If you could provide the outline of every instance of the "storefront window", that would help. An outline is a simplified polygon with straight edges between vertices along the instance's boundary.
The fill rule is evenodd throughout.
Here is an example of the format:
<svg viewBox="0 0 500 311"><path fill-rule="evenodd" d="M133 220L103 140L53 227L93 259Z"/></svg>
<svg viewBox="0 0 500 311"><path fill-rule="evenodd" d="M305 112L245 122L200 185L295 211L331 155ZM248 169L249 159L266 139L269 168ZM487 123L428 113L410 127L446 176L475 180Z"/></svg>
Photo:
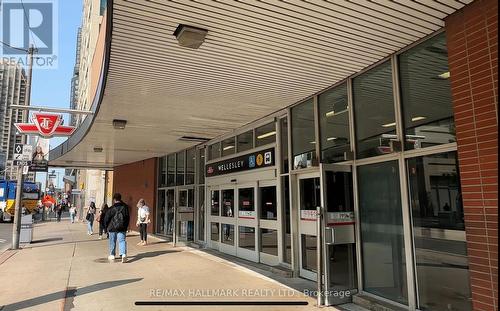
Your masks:
<svg viewBox="0 0 500 311"><path fill-rule="evenodd" d="M234 190L232 189L228 189L226 190L222 190L222 216L227 217L234 217Z"/></svg>
<svg viewBox="0 0 500 311"><path fill-rule="evenodd" d="M201 242L205 240L205 187L201 185L198 189L198 204L199 208L198 213L198 238Z"/></svg>
<svg viewBox="0 0 500 311"><path fill-rule="evenodd" d="M253 130L251 130L237 136L237 152L241 152L249 150L253 148L253 143L254 139L253 134Z"/></svg>
<svg viewBox="0 0 500 311"><path fill-rule="evenodd" d="M314 108L312 99L296 106L291 109L292 140L293 168L296 169L304 168L313 166L316 159L315 146L316 142L315 135Z"/></svg>
<svg viewBox="0 0 500 311"><path fill-rule="evenodd" d="M159 186L161 187L166 185L167 171L167 161L166 157L167 156L158 158L159 164L159 178L158 183L159 181Z"/></svg>
<svg viewBox="0 0 500 311"><path fill-rule="evenodd" d="M390 161L381 163L358 166L358 188L363 273L364 291L407 305L408 301L407 292L407 281L402 213L399 170L397 161Z"/></svg>
<svg viewBox="0 0 500 311"><path fill-rule="evenodd" d="M208 146L209 161L210 160L211 160L219 158L221 155L220 143L215 143L215 144Z"/></svg>
<svg viewBox="0 0 500 311"><path fill-rule="evenodd" d="M302 234L301 237L302 253L301 251L302 257L302 268L309 271L316 272L317 270L317 236Z"/></svg>
<svg viewBox="0 0 500 311"><path fill-rule="evenodd" d="M284 251L284 261L291 264L292 251L291 247L292 243L291 226L291 220L290 199L289 176L285 176L281 178L282 182L282 187L283 191L282 193L282 197L284 216L284 246L285 244Z"/></svg>
<svg viewBox="0 0 500 311"><path fill-rule="evenodd" d="M253 251L255 251L255 228L251 227L241 226L239 226L239 247Z"/></svg>
<svg viewBox="0 0 500 311"><path fill-rule="evenodd" d="M260 205L261 211L260 215L261 219L272 220L277 220L277 215L276 192L276 186L271 186L269 187L263 187L259 188L260 192Z"/></svg>
<svg viewBox="0 0 500 311"><path fill-rule="evenodd" d="M345 152L350 151L349 111L347 92L347 83L342 84L324 93L319 96L319 117L320 121L321 151L321 158L323 163L333 163L345 160Z"/></svg>
<svg viewBox="0 0 500 311"><path fill-rule="evenodd" d="M274 123L270 123L268 124L260 127L255 130L256 139L255 142L255 147L257 147L273 143L275 143L276 139L276 130L275 125Z"/></svg>
<svg viewBox="0 0 500 311"><path fill-rule="evenodd" d="M234 245L234 225L226 224L222 224L222 243L229 245Z"/></svg>
<svg viewBox="0 0 500 311"><path fill-rule="evenodd" d="M472 310L471 299L471 290L469 282L469 266L468 262L464 221L464 213L460 189L460 180L456 152L450 152L407 159L407 167L409 179L409 188L413 225L413 234L415 249L416 270L418 283L419 305L421 310Z"/></svg>
<svg viewBox="0 0 500 311"><path fill-rule="evenodd" d="M288 173L289 171L289 165L288 144L288 120L285 116L285 118L280 119L279 125L280 124L281 137L280 142L281 140L281 173Z"/></svg>
<svg viewBox="0 0 500 311"><path fill-rule="evenodd" d="M176 154L176 168L177 166L176 175L176 185L184 185L185 177L184 175L185 171L185 155L184 151L182 151Z"/></svg>
<svg viewBox="0 0 500 311"><path fill-rule="evenodd" d="M356 135L357 143L357 158L363 158L370 157L384 154L391 153L393 144L397 141L392 78L392 67L390 61L388 61L353 79L353 91Z"/></svg>
<svg viewBox="0 0 500 311"><path fill-rule="evenodd" d="M186 152L186 185L194 184L195 182L195 162L196 164L195 148L191 148L193 149L188 149Z"/></svg>
<svg viewBox="0 0 500 311"><path fill-rule="evenodd" d="M167 185L168 187L175 186L175 172L176 168L175 163L175 154L172 154L167 156Z"/></svg>
<svg viewBox="0 0 500 311"><path fill-rule="evenodd" d="M450 76L448 65L448 57L445 32L401 54L399 60L400 84L405 130L406 149L415 149L456 142L454 118L451 95Z"/></svg>
<svg viewBox="0 0 500 311"><path fill-rule="evenodd" d="M198 149L198 184L204 184L205 182L205 148L200 148L202 149Z"/></svg>
<svg viewBox="0 0 500 311"><path fill-rule="evenodd" d="M210 229L211 228L210 234L211 232L211 240L214 241L219 241L219 235L220 237L219 230L219 223L215 223L213 222L212 221Z"/></svg>
<svg viewBox="0 0 500 311"><path fill-rule="evenodd" d="M217 190L211 192L211 215L214 216L219 216L220 206L219 195L219 191Z"/></svg>
<svg viewBox="0 0 500 311"><path fill-rule="evenodd" d="M246 218L255 219L255 215L254 194L254 188L240 188L242 189L238 189L239 203L239 218Z"/></svg>
<svg viewBox="0 0 500 311"><path fill-rule="evenodd" d="M235 137L232 137L222 141L222 155L223 157L226 156L233 154L236 152Z"/></svg>
<svg viewBox="0 0 500 311"><path fill-rule="evenodd" d="M261 239L260 252L275 256L278 256L278 237L277 230L260 228L260 231L261 235Z"/></svg>

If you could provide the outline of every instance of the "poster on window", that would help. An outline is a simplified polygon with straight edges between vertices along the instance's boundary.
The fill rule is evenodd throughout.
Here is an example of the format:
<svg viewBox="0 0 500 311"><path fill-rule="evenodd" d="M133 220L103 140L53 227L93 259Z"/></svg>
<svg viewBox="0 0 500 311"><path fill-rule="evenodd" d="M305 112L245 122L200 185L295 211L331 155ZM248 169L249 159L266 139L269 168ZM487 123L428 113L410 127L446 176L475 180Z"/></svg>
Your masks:
<svg viewBox="0 0 500 311"><path fill-rule="evenodd" d="M48 156L50 148L49 139L38 137L37 141L35 145L34 152L32 158L32 163L29 168L29 171L34 172L48 172Z"/></svg>

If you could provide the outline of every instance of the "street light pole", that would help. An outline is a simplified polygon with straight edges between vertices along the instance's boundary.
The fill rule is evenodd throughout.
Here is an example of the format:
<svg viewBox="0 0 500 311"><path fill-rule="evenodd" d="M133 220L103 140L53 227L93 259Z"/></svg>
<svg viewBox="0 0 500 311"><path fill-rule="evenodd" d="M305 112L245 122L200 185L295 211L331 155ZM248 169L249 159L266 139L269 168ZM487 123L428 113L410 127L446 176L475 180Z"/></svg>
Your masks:
<svg viewBox="0 0 500 311"><path fill-rule="evenodd" d="M17 176L17 183L15 203L14 222L13 228L12 243L12 249L18 249L19 247L21 224L22 191L23 185L23 167L22 165L18 167ZM33 57L35 50L32 44L28 50L28 60L27 77L26 88L25 103L28 107L30 105L31 97L32 73L33 61ZM22 112L22 122L26 123L29 112ZM22 134L22 143L27 143L26 137Z"/></svg>

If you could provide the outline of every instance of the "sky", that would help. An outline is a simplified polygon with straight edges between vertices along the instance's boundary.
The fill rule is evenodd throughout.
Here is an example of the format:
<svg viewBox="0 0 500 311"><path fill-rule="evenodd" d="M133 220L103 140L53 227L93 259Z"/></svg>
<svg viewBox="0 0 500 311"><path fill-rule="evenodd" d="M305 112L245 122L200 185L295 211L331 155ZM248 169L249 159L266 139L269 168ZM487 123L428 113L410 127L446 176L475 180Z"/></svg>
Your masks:
<svg viewBox="0 0 500 311"><path fill-rule="evenodd" d="M58 43L59 47L58 56L58 69L33 69L31 105L64 108L70 108L70 102L71 80L75 63L76 51L76 41L78 29L81 23L82 10L83 6L81 0L58 0ZM63 183L64 169L58 169L53 168L48 171L55 169L58 177L54 182L56 187L62 187ZM52 138L50 144L52 149L65 140L61 138ZM45 174L37 173L37 181L42 182L45 186Z"/></svg>

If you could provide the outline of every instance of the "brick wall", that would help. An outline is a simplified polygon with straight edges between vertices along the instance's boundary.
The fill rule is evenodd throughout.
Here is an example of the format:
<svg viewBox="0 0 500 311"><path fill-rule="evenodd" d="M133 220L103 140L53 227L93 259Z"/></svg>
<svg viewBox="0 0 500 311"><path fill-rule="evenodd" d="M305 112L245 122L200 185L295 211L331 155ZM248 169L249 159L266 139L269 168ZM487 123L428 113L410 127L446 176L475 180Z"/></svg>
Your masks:
<svg viewBox="0 0 500 311"><path fill-rule="evenodd" d="M150 213L151 223L148 227L148 232L152 233L154 229L156 198L156 168L157 162L155 158L145 160L120 166L114 168L113 179L113 193L120 193L124 202L130 206L131 223L130 228L133 230L138 230L135 226L137 218L137 209L136 205L139 199L143 197L150 209Z"/></svg>
<svg viewBox="0 0 500 311"><path fill-rule="evenodd" d="M446 23L451 80L458 145L458 151L465 216L467 241L470 270L472 294L474 310L498 310L498 154L498 28L498 0L475 0L474 2L448 17Z"/></svg>

